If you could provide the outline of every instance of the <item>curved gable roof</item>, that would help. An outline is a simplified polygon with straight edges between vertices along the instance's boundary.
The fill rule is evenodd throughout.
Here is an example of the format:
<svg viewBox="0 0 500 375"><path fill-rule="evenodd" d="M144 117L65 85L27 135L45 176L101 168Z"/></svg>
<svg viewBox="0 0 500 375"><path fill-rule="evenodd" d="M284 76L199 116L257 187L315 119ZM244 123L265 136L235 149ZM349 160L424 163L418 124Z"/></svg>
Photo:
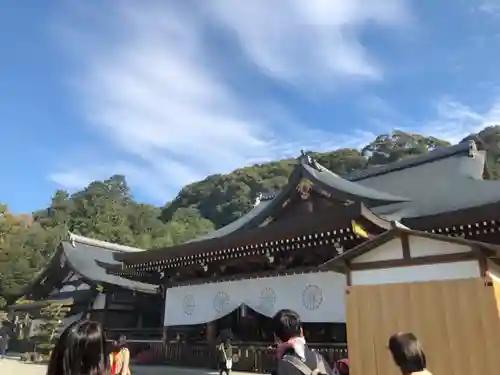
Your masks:
<svg viewBox="0 0 500 375"><path fill-rule="evenodd" d="M127 289L139 291L140 292L154 294L158 292L158 286L135 281L107 273L106 269L100 266L97 262L117 265L121 264L115 261L113 256L116 252L108 249L89 244L90 240L85 238L86 243L73 241L63 241L60 245L62 248L67 262L75 272L83 278L92 282L114 285Z"/></svg>
<svg viewBox="0 0 500 375"><path fill-rule="evenodd" d="M454 156L463 155L473 155L477 151L477 147L475 141L468 141L453 146L440 148L436 149L425 154L401 160L384 165L372 167L362 170L357 170L343 176L346 179L350 181L357 181L393 172L400 170L417 166L422 164L429 163Z"/></svg>
<svg viewBox="0 0 500 375"><path fill-rule="evenodd" d="M397 196L370 188L345 179L322 166L312 158L309 154L304 153L298 158L298 162L291 175L286 185L281 189L279 193L266 197L260 197L260 202L253 207L250 211L236 220L221 228L198 237L187 242L189 243L222 237L235 233L239 231L258 227L265 220L283 207L283 204L288 198L302 178L308 179L332 195L334 199L364 202L371 206L409 201L409 199Z"/></svg>

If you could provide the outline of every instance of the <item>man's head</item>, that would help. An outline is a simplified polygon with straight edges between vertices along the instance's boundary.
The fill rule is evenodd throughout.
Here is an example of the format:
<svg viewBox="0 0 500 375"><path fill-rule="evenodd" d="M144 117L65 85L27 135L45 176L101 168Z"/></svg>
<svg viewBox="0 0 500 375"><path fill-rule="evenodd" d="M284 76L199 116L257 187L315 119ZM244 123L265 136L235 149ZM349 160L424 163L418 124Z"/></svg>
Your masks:
<svg viewBox="0 0 500 375"><path fill-rule="evenodd" d="M295 312L288 309L284 309L277 312L272 319L272 326L274 334L277 339L282 342L286 342L294 337L298 337L302 335L302 324L299 315Z"/></svg>
<svg viewBox="0 0 500 375"><path fill-rule="evenodd" d="M421 345L414 334L401 332L402 333L397 333L391 336L389 340L389 350L391 351L394 361L404 374L410 374L416 372L423 371L426 367L426 357Z"/></svg>

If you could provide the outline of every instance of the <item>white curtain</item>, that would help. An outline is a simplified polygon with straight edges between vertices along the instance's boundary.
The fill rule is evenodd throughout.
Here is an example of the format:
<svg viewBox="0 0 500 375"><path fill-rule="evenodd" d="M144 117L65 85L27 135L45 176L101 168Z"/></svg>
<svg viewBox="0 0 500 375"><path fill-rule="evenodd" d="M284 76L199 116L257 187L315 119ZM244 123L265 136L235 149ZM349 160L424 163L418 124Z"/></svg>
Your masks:
<svg viewBox="0 0 500 375"><path fill-rule="evenodd" d="M175 287L166 290L164 326L192 325L205 323L216 320L230 313L243 304L264 315L271 317L280 309L287 308L294 310L300 315L303 322L345 322L345 308L344 299L346 280L344 275L333 272L322 272L275 277L241 280L237 281Z"/></svg>

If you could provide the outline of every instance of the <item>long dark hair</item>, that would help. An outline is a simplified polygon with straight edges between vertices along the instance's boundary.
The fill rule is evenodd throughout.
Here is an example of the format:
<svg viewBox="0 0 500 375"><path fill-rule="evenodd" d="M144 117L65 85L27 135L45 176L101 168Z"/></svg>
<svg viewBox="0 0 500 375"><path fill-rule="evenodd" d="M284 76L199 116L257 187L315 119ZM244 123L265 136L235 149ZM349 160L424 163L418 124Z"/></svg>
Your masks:
<svg viewBox="0 0 500 375"><path fill-rule="evenodd" d="M105 336L101 326L98 322L83 320L71 324L61 335L51 355L48 366L47 375L105 375L107 367L107 358L105 354Z"/></svg>
<svg viewBox="0 0 500 375"><path fill-rule="evenodd" d="M389 350L391 351L394 361L404 374L411 373L425 370L427 363L425 354L420 343L414 334L410 332L401 332L392 335L389 340Z"/></svg>

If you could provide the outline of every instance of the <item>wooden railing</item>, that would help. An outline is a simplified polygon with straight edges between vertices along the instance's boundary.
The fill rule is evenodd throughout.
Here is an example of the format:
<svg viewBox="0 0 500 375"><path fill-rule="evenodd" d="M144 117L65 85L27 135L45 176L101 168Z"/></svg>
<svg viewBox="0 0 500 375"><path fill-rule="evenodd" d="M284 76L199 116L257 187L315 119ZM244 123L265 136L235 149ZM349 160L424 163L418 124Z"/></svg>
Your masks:
<svg viewBox="0 0 500 375"><path fill-rule="evenodd" d="M215 346L204 344L188 344L168 343L165 349L165 360L169 365L204 368L217 368L218 356ZM247 371L267 373L275 369L276 358L275 349L267 345L260 343L252 344L246 343L233 346L233 369L239 371ZM321 353L330 364L339 359L347 357L347 344L335 344L331 345L321 344L312 344L311 346Z"/></svg>
<svg viewBox="0 0 500 375"><path fill-rule="evenodd" d="M107 340L109 342L115 339L117 335L124 334L127 338L127 343L130 351L133 358L143 351L152 351L154 355L154 363L161 363L165 361L164 356L164 347L161 339L162 337L162 329L150 329L146 328L136 329L138 328L130 329L125 328L123 329L105 329Z"/></svg>
<svg viewBox="0 0 500 375"><path fill-rule="evenodd" d="M164 346L161 340L161 329L135 329L131 330L121 329L106 330L109 339L118 333L126 334L129 348L133 359L140 353L146 351L151 353L149 363L154 364L166 364L175 366L216 369L219 359L215 344L210 345L206 343L183 343L171 342ZM276 358L275 349L268 343L233 343L233 370L242 371L268 373L275 368ZM308 344L313 348L320 352L330 364L341 358L347 358L347 344Z"/></svg>
<svg viewBox="0 0 500 375"><path fill-rule="evenodd" d="M163 331L162 328L115 328L105 328L106 337L108 338L108 340L113 339L119 334L124 334L127 338L128 341L139 340L161 340Z"/></svg>

